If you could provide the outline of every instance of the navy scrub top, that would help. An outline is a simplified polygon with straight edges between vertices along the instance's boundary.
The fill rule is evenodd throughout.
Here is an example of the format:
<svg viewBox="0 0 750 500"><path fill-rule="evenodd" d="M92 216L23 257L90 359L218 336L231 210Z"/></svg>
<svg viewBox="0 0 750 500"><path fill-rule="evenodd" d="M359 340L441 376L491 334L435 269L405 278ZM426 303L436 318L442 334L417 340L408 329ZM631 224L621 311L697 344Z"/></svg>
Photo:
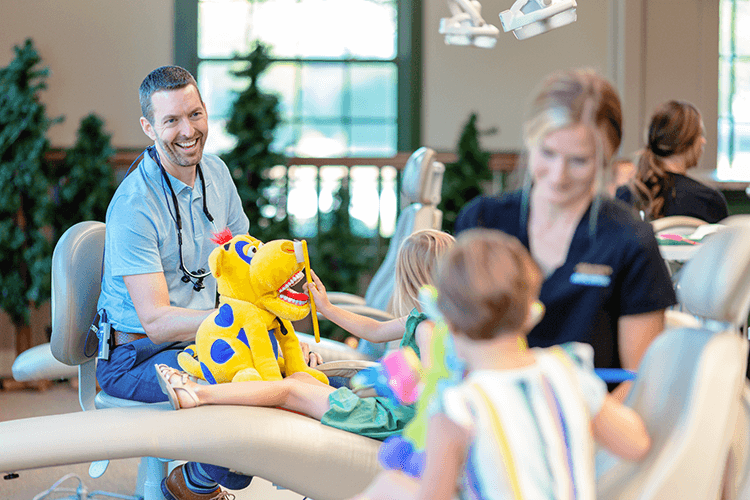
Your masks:
<svg viewBox="0 0 750 500"><path fill-rule="evenodd" d="M664 195L663 217L679 215L696 217L709 223L716 223L728 217L728 207L726 199L722 193L687 176L679 174L671 173L671 179L672 185ZM635 205L636 198L628 186L620 186L616 192L616 198L630 205Z"/></svg>
<svg viewBox="0 0 750 500"><path fill-rule="evenodd" d="M590 228L590 206L576 229L564 264L547 277L541 288L540 301L547 307L543 320L527 335L531 347L546 347L573 341L589 343L595 350L594 364L598 368L621 368L618 346L618 317L664 309L676 303L676 296L664 262L661 256L650 224L636 219L629 208L619 202L602 197L594 233ZM461 209L455 227L456 234L473 227L495 228L516 237L529 249L527 226L521 224L521 192L517 192L495 197L479 196Z"/></svg>

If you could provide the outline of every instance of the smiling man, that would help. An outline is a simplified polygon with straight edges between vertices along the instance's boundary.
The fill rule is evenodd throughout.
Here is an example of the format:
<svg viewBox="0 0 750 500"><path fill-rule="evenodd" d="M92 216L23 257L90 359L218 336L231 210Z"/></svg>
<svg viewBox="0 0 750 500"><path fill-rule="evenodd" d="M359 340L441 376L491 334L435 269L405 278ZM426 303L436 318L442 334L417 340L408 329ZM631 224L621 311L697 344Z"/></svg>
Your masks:
<svg viewBox="0 0 750 500"><path fill-rule="evenodd" d="M154 364L164 363L177 368L177 355L188 341L192 341L200 324L216 307L216 281L208 272L208 256L216 245L209 240L213 233L228 228L236 235L248 233L249 223L227 166L216 156L203 153L208 132L207 113L195 80L187 70L175 66L165 66L152 71L143 81L139 90L142 115L140 122L143 132L155 143L146 149L137 168L122 181L108 207L102 288L98 303L99 327L107 325L111 332L109 359L100 359L97 366L97 378L103 390L113 396L145 402L167 401L157 381ZM222 493L214 479L232 489L239 489L249 484L250 478L229 473L226 469L195 463L189 463L174 470L162 486L166 499L190 499L221 498Z"/></svg>

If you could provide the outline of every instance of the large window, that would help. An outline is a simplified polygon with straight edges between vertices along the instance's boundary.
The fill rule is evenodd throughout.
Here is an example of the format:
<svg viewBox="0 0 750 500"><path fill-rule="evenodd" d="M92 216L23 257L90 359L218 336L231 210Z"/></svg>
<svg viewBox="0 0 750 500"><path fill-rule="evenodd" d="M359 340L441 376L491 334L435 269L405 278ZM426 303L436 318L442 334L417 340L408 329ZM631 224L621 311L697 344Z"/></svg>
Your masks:
<svg viewBox="0 0 750 500"><path fill-rule="evenodd" d="M421 71L418 29L421 23L421 0L175 0L175 62L195 73L208 110L210 132L206 151L220 154L233 147L233 138L224 131L235 94L248 84L235 78L231 71L239 68L237 58L248 53L258 40L266 45L274 62L264 75L260 86L280 97L282 125L275 132L274 147L289 157L343 158L393 157L397 152L415 150L419 145L419 115L421 91ZM333 195L343 186L349 191L352 233L361 236L392 236L397 210L397 173L393 166L374 166L366 160L342 168L340 161L334 164L278 166L271 171L286 207L266 207L287 212L295 237L310 237L316 235L324 220L320 215L335 208Z"/></svg>
<svg viewBox="0 0 750 500"><path fill-rule="evenodd" d="M719 80L718 162L717 173L720 178L735 179L750 178L750 0L721 0L720 21L720 57Z"/></svg>
<svg viewBox="0 0 750 500"><path fill-rule="evenodd" d="M209 111L211 133L206 150L219 153L232 147L232 138L224 132L224 124L230 111L235 92L246 85L232 76L231 70L237 68L236 56L246 54L258 40L267 45L275 62L264 76L261 87L280 96L283 125L276 133L275 147L289 156L330 157L390 157L400 150L417 148L419 96L419 61L411 29L418 21L419 3L406 0L177 0L176 5L176 58L178 63L195 72Z"/></svg>

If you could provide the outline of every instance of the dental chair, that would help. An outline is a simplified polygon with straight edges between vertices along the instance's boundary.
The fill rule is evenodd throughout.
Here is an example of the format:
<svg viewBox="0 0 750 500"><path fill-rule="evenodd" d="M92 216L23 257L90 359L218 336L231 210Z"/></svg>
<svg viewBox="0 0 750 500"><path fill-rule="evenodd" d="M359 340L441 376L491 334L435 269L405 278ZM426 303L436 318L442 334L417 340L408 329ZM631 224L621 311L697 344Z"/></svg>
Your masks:
<svg viewBox="0 0 750 500"><path fill-rule="evenodd" d="M747 216L728 221L725 229L713 235L685 267L679 299L691 313L704 319L702 326L666 330L649 347L626 403L640 413L652 438L652 449L640 463L627 462L600 450L597 455L598 498L623 500L718 499L722 490L728 500L748 498L750 399L744 376L749 342L736 331L750 306L750 222ZM346 499L363 490L380 470L376 457L380 442L325 426L313 419L279 409L232 406L206 406L173 412L166 402L39 417L0 422L0 470L5 472L98 460L152 456L212 463L263 478L315 500ZM74 279L97 276L96 260L74 269ZM85 348L85 333L77 330L78 349ZM91 320L81 313L80 320L84 326ZM79 250L84 254L87 247L81 242ZM81 395L86 402L94 395Z"/></svg>
<svg viewBox="0 0 750 500"><path fill-rule="evenodd" d="M101 476L109 459L149 457L141 460L135 494L149 500L163 498L159 485L166 472L167 460L196 461L224 466L246 474L259 476L283 487L319 500L347 498L363 490L379 470L377 459L378 441L329 427L311 418L278 409L249 407L211 406L175 411L166 403L147 404L119 399L96 390L95 369L97 350L96 337L87 333L95 313L100 288L105 226L100 222L87 221L76 224L63 235L55 248L52 267L52 328L51 353L63 364L77 367L79 375L79 399L83 412L0 422L0 471L15 472L26 469L94 461L91 471L93 477ZM336 481L329 479L335 473Z"/></svg>
<svg viewBox="0 0 750 500"><path fill-rule="evenodd" d="M694 233L698 227L707 225L707 222L697 218L689 216L669 216L651 221L652 228L656 237L666 234L675 234L683 237L687 237ZM677 278L677 274L683 266L685 259L681 256L676 260L665 257L665 262L669 272L673 278L673 282Z"/></svg>
<svg viewBox="0 0 750 500"><path fill-rule="evenodd" d="M750 219L746 215L712 236L683 268L677 293L680 304L691 314L702 319L702 326L668 329L655 339L641 362L637 378L625 402L641 415L652 438L652 448L643 461L636 463L620 459L603 450L597 453L597 498L626 500L677 499L719 499L723 491L747 494L747 459L750 416L745 374L748 352L748 341L739 331L739 324L746 321L750 304ZM749 498L744 495L726 498Z"/></svg>
<svg viewBox="0 0 750 500"><path fill-rule="evenodd" d="M690 216L678 216L665 217L651 221L651 224L655 234L658 235L668 233L677 234L681 236L688 236L694 232L699 227L708 224L706 221Z"/></svg>
<svg viewBox="0 0 750 500"><path fill-rule="evenodd" d="M98 351L98 338L88 331L94 317L100 291L105 235L105 223L93 221L85 221L75 225L65 232L56 245L52 256L52 330L50 350L55 359L66 366L77 367L79 381L78 388L80 407L86 412L103 408L128 407L140 406L144 403L112 397L103 391L96 393L96 362ZM154 457L143 457L140 463L135 494L148 499L162 499L160 484L167 471L167 462ZM89 472L92 477L100 477L106 470L109 460L100 460L92 463Z"/></svg>
<svg viewBox="0 0 750 500"><path fill-rule="evenodd" d="M401 209L394 232L391 238L386 256L369 284L364 297L342 292L327 292L331 302L358 314L364 315L380 321L393 319L392 315L386 312L393 292L395 281L395 272L398 250L405 239L414 232L425 229L440 229L442 225L442 213L439 209L445 165L436 159L436 151L427 147L421 147L412 154L407 161L401 176ZM385 353L385 345L374 344L361 340L358 347L359 352L365 354L366 359L377 359ZM309 340L304 335L300 338L305 341Z"/></svg>

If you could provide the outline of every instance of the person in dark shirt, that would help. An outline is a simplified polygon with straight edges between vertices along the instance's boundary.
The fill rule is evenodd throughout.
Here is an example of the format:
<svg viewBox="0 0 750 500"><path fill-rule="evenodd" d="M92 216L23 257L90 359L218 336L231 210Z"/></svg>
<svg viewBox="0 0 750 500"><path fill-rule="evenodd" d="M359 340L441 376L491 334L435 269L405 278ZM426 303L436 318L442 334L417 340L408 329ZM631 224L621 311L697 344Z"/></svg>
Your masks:
<svg viewBox="0 0 750 500"><path fill-rule="evenodd" d="M727 202L720 192L687 176L687 171L697 165L702 155L706 141L701 116L697 108L688 102L671 100L659 106L653 116L648 130L647 143L638 163L638 171L631 183L618 189L616 193L617 198L635 207L648 220L677 215L691 216L714 224L728 216Z"/></svg>
<svg viewBox="0 0 750 500"><path fill-rule="evenodd" d="M543 347L575 341L593 345L595 366L601 368L623 368L636 370L645 351L664 326L664 309L676 303L676 296L650 224L637 219L628 208L605 193L604 173L621 141L622 119L620 100L612 84L598 74L584 69L553 74L545 81L535 98L523 130L529 166L523 189L497 197L479 196L460 210L455 226L456 234L473 227L495 228L516 237L529 249L545 276L539 298L546 308L545 318L527 335L530 347ZM623 383L614 395L623 399L629 386Z"/></svg>

